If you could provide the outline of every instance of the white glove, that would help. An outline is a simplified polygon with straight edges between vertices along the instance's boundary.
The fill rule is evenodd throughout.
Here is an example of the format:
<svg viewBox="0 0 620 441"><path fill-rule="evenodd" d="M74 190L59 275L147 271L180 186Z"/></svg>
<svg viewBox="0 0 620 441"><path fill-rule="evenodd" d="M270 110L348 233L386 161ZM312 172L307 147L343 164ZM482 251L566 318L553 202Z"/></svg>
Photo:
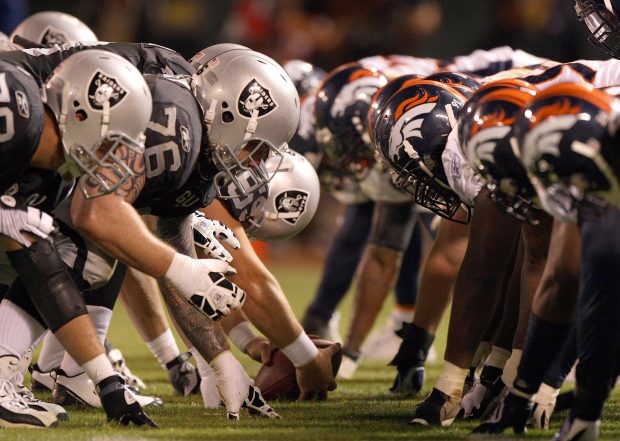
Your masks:
<svg viewBox="0 0 620 441"><path fill-rule="evenodd" d="M34 207L29 206L21 208L17 208L17 202L12 196L6 195L0 196L0 234L6 235L19 243L25 247L29 247L32 243L31 239L27 237L24 233L29 233L39 238L46 239L55 229L54 221L52 216Z"/></svg>
<svg viewBox="0 0 620 441"><path fill-rule="evenodd" d="M216 259L194 259L176 252L170 266L165 275L166 280L174 286L176 290L194 306L200 310L213 320L218 320L223 316L230 314L231 310L240 309L245 299L245 292L223 276L236 274L236 270L225 261Z"/></svg>
<svg viewBox="0 0 620 441"><path fill-rule="evenodd" d="M219 241L221 240L235 249L239 249L240 245L239 241L231 230L225 225L217 220L207 219L200 211L196 211L192 217L192 224L194 235L194 241L195 245L203 249L206 256L231 262L233 258L229 252L225 249Z"/></svg>

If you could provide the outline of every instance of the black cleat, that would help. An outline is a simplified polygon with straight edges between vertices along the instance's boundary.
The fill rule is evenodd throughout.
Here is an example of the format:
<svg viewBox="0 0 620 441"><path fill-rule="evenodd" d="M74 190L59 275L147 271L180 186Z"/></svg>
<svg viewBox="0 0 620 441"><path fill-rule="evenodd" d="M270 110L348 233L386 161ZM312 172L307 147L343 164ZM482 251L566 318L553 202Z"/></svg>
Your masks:
<svg viewBox="0 0 620 441"><path fill-rule="evenodd" d="M97 384L97 389L99 393L103 407L107 415L108 422L113 421L126 426L132 423L138 426L146 425L152 427L158 427L157 424L146 415L137 401L133 391L128 388L123 382L120 376L114 375L103 380Z"/></svg>
<svg viewBox="0 0 620 441"><path fill-rule="evenodd" d="M447 395L434 387L430 394L423 401L416 405L411 423L415 425L432 426L449 426L457 417L461 410L460 403L460 399Z"/></svg>
<svg viewBox="0 0 620 441"><path fill-rule="evenodd" d="M504 399L500 399L495 409L485 422L474 429L472 433L481 434L496 434L503 433L506 429L511 428L516 435L524 434L526 430L526 426L532 410L532 404L531 400L517 396L509 392Z"/></svg>

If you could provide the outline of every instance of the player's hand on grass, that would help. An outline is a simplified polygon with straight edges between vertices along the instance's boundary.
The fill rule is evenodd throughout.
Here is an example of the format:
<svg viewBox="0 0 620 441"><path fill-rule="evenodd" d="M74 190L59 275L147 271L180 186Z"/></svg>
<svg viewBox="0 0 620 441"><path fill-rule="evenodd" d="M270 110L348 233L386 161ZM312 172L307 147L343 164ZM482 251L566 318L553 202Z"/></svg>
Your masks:
<svg viewBox="0 0 620 441"><path fill-rule="evenodd" d="M297 380L300 390L299 400L325 400L327 397L327 392L335 390L337 386L335 378L341 362L342 354L341 344L334 343L325 348L319 348L318 353L315 359L307 365L296 369Z"/></svg>

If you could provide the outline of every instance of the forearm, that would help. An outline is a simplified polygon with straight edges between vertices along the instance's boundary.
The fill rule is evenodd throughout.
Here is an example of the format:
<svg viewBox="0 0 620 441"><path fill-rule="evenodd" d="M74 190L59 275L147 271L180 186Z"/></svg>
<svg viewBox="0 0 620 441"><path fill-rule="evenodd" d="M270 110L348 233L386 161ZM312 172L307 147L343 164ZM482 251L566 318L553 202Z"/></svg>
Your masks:
<svg viewBox="0 0 620 441"><path fill-rule="evenodd" d="M131 205L115 195L109 195L86 201L77 194L72 203L72 219L76 228L96 243L103 250L123 263L155 278L160 278L164 276L172 261L174 254L174 250L150 232L136 211Z"/></svg>

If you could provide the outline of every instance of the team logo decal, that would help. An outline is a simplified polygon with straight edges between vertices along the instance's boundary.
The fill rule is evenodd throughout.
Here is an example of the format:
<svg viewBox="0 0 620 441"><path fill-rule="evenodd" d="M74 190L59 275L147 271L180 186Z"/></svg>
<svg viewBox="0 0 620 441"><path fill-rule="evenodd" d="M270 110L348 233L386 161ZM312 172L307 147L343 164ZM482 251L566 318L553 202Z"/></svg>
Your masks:
<svg viewBox="0 0 620 441"><path fill-rule="evenodd" d="M427 115L431 113L438 104L439 95L430 95L426 90L419 94L403 101L398 107L395 112L395 125L390 134L389 147L389 155L397 162L402 149L411 158L419 158L410 140L417 138L424 143L422 132L422 124Z"/></svg>
<svg viewBox="0 0 620 441"><path fill-rule="evenodd" d="M18 114L24 118L28 119L30 115L29 109L29 105L28 100L25 94L21 91L16 91L15 93L16 105Z"/></svg>
<svg viewBox="0 0 620 441"><path fill-rule="evenodd" d="M55 44L61 45L67 42L68 40L67 36L63 32L58 29L51 27L46 28L42 37L40 43L45 46L51 46Z"/></svg>
<svg viewBox="0 0 620 441"><path fill-rule="evenodd" d="M110 107L114 107L116 105L124 98L127 92L123 87L121 87L115 79L98 70L93 77L89 85L88 92L88 99L91 107L97 110L101 110L105 102L109 100Z"/></svg>
<svg viewBox="0 0 620 441"><path fill-rule="evenodd" d="M257 80L252 79L245 87L241 93L238 102L238 110L241 115L250 118L256 110L258 113L258 117L264 116L277 107L277 103L272 98L268 89L264 88Z"/></svg>
<svg viewBox="0 0 620 441"><path fill-rule="evenodd" d="M299 219L305 210L309 194L305 192L296 190L290 190L281 193L276 196L275 201L276 209L278 213L278 217L289 223L294 225Z"/></svg>

